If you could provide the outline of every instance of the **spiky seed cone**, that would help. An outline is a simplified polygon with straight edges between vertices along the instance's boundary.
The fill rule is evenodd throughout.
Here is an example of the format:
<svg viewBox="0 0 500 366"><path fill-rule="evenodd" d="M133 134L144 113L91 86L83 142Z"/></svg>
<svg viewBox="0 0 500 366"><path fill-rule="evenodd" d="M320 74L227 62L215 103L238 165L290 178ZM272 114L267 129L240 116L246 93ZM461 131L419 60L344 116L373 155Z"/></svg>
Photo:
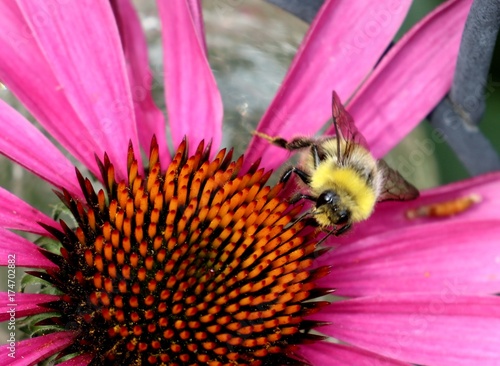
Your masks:
<svg viewBox="0 0 500 366"><path fill-rule="evenodd" d="M317 253L313 235L304 222L294 220L301 208L291 206L279 196L282 186L264 186L270 174L254 165L245 173L240 173L244 158L232 161L232 152L220 151L213 160L209 160L210 150L201 143L193 156L188 157L186 141L181 144L165 172L161 170L157 144L153 138L147 175L141 178L133 149L129 146L128 181L116 181L113 166L106 156L100 167L106 192L94 190L90 181L77 173L86 201L79 201L64 190L60 197L76 218L79 227L71 229L62 221L63 232L48 228L62 243L61 255L45 254L59 266L58 271L33 274L46 279L64 293L59 301L44 305L60 312L61 316L49 320L77 332L74 344L62 353L89 353L93 355L92 365L170 365L193 364L224 365L270 365L307 363L293 354L299 344L322 339L307 332L320 323L304 320L305 316L314 313L327 302L312 300L328 291L315 288L314 281L327 273L327 267L309 270Z"/></svg>

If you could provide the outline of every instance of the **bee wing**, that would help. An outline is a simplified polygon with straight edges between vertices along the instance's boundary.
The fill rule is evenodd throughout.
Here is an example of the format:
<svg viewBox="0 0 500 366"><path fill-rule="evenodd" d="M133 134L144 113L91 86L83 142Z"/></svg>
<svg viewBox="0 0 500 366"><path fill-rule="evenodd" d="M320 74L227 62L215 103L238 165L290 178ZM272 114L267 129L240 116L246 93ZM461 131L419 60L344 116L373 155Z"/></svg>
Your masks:
<svg viewBox="0 0 500 366"><path fill-rule="evenodd" d="M416 198L419 196L419 192L413 185L408 182L395 170L389 167L384 160L377 160L378 168L383 174L383 185L377 201L396 200L411 200Z"/></svg>
<svg viewBox="0 0 500 366"><path fill-rule="evenodd" d="M368 150L368 145L365 139L358 130L351 115L346 111L340 100L337 93L333 90L332 95L332 117L337 139L337 155L339 158L339 162L344 162L344 158L350 155L355 145L360 145L364 147ZM343 154L340 154L340 142L341 138L345 143L345 150Z"/></svg>

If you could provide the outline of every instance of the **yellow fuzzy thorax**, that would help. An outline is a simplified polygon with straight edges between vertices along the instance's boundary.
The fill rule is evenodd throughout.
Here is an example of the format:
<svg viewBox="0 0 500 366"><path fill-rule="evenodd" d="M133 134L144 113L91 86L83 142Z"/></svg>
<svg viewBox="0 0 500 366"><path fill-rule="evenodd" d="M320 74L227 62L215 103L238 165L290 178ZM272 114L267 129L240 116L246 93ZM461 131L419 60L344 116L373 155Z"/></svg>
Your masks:
<svg viewBox="0 0 500 366"><path fill-rule="evenodd" d="M368 185L366 180L362 177L353 169L348 167L340 168L327 162L319 165L313 173L310 186L315 194L318 195L324 191L329 189L335 191L339 196L343 204L349 207L351 211L351 218L353 222L357 222L362 221L369 217L372 212L377 199L376 192L372 187Z"/></svg>

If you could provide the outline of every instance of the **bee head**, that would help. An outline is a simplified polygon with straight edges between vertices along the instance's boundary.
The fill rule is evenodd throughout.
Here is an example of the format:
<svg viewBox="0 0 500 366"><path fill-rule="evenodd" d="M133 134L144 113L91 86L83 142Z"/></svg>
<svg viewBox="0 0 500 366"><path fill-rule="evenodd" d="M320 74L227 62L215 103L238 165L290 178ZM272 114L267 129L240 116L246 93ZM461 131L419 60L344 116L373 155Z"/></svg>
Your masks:
<svg viewBox="0 0 500 366"><path fill-rule="evenodd" d="M319 209L321 208L323 213L326 215L331 223L337 225L342 225L346 224L350 221L351 215L350 211L343 205L339 196L335 191L331 190L326 190L319 195L316 201L316 208Z"/></svg>

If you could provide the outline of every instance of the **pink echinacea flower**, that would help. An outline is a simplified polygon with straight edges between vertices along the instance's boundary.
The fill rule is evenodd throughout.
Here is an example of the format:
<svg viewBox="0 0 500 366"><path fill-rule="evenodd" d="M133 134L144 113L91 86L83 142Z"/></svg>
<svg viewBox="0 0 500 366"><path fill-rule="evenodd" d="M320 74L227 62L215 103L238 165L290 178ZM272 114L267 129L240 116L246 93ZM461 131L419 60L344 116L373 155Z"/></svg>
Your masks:
<svg viewBox="0 0 500 366"><path fill-rule="evenodd" d="M232 161L230 153L217 152L221 139L222 103L207 57L199 1L158 1L163 37L165 90L169 127L176 154L169 155L163 115L153 102L145 39L136 13L129 1L35 2L21 0L0 2L0 79L53 138L90 172L85 179L43 133L6 103L0 100L0 153L53 185L75 219L76 226L54 221L6 190L0 189L0 264L15 274L15 268L27 267L42 285L40 293L16 292L14 284L0 295L0 319L13 325L0 351L1 365L31 365L63 355L60 365L143 364L241 364L264 365L304 363L315 365L415 364L430 365L495 365L500 358L500 298L492 296L500 291L499 202L500 175L495 173L423 192L417 201L380 204L373 215L347 236L329 238L325 245L334 248L328 252L316 247L313 228L293 220L301 206L289 207L280 193L282 186L264 187L270 171L285 162L286 152L254 137L243 159ZM376 157L382 157L430 112L450 87L464 23L472 0L448 0L409 31L373 69L403 20L412 1L381 0L377 2L326 0L311 26L274 100L260 122L259 131L284 138L317 132L329 118L331 90L335 89L343 100L351 99L348 108ZM481 197L481 201L459 215L438 218L418 213L423 207L465 197ZM16 319L31 316L32 338L19 341ZM53 245L43 248L10 230L34 233ZM330 303L316 299L332 289L338 297ZM149 161L144 168L140 151L149 152ZM102 184L102 190L92 188L92 175ZM213 152L199 142L212 140ZM253 163L262 158L262 170Z"/></svg>

